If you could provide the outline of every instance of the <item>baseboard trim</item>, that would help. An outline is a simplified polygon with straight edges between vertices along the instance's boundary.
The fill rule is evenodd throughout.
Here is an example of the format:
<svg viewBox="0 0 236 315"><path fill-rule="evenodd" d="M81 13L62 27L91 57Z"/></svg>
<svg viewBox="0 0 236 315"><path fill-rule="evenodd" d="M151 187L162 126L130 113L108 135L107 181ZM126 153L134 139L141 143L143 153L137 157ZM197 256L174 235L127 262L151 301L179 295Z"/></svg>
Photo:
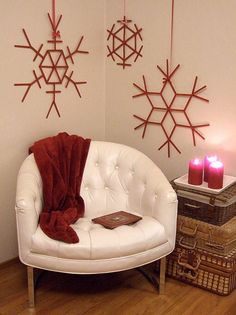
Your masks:
<svg viewBox="0 0 236 315"><path fill-rule="evenodd" d="M16 257L11 259L0 263L0 269L2 269L8 266L16 263L19 262L19 258L18 256Z"/></svg>

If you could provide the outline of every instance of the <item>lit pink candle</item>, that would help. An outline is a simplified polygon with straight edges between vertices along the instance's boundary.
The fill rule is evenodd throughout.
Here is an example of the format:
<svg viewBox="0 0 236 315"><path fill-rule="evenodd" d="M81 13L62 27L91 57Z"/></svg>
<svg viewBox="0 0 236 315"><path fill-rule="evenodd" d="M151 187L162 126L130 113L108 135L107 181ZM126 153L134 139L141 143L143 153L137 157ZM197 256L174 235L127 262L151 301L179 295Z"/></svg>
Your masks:
<svg viewBox="0 0 236 315"><path fill-rule="evenodd" d="M202 160L196 158L196 159L191 160L189 163L188 181L189 184L196 185L200 185L202 184L203 170L203 164Z"/></svg>
<svg viewBox="0 0 236 315"><path fill-rule="evenodd" d="M208 187L214 189L219 189L223 187L224 168L224 166L222 162L218 161L214 161L209 165L208 174Z"/></svg>
<svg viewBox="0 0 236 315"><path fill-rule="evenodd" d="M218 160L217 156L215 155L213 156L206 156L204 160L204 181L207 182L208 182L208 173L209 165L213 162Z"/></svg>

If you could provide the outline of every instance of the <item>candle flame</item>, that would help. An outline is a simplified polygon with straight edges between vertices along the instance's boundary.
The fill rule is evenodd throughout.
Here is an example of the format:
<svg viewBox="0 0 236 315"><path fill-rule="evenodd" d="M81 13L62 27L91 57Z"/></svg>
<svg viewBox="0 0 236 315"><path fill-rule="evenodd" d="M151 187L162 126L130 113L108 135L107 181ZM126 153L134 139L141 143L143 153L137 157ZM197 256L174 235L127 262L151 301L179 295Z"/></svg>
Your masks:
<svg viewBox="0 0 236 315"><path fill-rule="evenodd" d="M214 156L207 156L206 159L210 162L214 162L218 160L218 158L215 154Z"/></svg>
<svg viewBox="0 0 236 315"><path fill-rule="evenodd" d="M201 160L197 158L196 157L193 161L194 166L195 165L197 165L201 164Z"/></svg>
<svg viewBox="0 0 236 315"><path fill-rule="evenodd" d="M210 167L217 168L222 168L223 167L223 163L219 161L215 161L211 163L210 166Z"/></svg>

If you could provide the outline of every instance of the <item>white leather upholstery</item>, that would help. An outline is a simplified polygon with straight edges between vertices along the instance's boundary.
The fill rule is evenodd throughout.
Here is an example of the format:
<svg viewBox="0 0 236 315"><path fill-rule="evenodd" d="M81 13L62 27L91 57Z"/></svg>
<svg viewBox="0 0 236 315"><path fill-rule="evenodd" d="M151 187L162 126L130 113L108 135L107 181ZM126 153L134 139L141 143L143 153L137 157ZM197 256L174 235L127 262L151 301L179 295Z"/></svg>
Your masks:
<svg viewBox="0 0 236 315"><path fill-rule="evenodd" d="M22 262L27 265L44 269L73 273L89 273L110 272L133 268L151 262L169 254L174 249L176 230L177 204L176 195L166 178L157 166L148 158L140 152L124 145L106 142L92 141L87 159L81 186L81 194L85 202L85 217L77 221L73 226L80 239L80 243L68 244L51 239L44 234L38 225L39 215L42 209L43 198L42 193L42 181L33 155L28 156L24 162L19 172L17 185L16 208L19 255ZM142 215L143 219L132 226L122 226L110 231L97 224L92 223L91 218L104 214L122 210Z"/></svg>

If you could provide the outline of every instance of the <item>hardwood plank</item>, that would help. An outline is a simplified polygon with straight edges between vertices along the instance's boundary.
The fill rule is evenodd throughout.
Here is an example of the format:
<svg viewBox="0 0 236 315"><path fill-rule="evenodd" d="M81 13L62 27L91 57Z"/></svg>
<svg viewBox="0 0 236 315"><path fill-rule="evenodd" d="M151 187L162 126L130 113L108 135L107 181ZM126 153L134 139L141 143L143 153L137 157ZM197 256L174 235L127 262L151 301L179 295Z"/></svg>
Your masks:
<svg viewBox="0 0 236 315"><path fill-rule="evenodd" d="M14 265L16 262L19 262L19 257L16 257L11 259L0 263L0 270L6 267L7 267L12 264Z"/></svg>
<svg viewBox="0 0 236 315"><path fill-rule="evenodd" d="M51 315L135 315L224 315L234 315L236 308L236 290L226 297L222 297L177 281L166 277L166 287L164 295L159 295L157 290L136 270L132 270L118 273L86 276L55 273L46 271L39 280L36 291L36 309L28 309L27 279L26 268L18 260L0 269L0 315L26 315L30 314Z"/></svg>

